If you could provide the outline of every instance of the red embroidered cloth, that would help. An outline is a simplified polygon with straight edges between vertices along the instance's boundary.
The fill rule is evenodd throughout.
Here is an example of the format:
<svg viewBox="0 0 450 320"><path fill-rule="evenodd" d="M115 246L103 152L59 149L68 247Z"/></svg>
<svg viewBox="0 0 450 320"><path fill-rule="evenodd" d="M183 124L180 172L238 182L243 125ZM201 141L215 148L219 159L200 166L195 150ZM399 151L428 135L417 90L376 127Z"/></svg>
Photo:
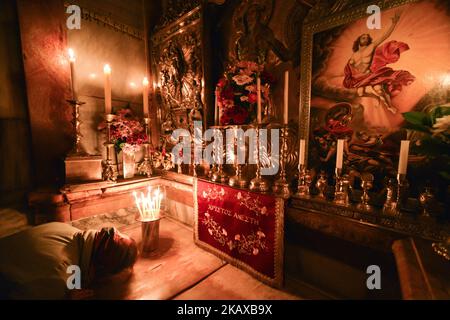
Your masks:
<svg viewBox="0 0 450 320"><path fill-rule="evenodd" d="M283 200L272 195L257 193L200 180L195 180L195 240L198 245L212 252L236 266L248 272L260 280L272 285L281 286L282 282L283 256L283 224L284 204Z"/></svg>

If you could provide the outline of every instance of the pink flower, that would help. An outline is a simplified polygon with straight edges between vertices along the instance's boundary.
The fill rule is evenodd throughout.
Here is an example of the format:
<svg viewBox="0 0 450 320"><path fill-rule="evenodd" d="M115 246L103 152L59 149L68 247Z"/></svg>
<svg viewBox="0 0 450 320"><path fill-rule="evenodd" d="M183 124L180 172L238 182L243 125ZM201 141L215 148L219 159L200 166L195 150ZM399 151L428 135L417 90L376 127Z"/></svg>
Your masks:
<svg viewBox="0 0 450 320"><path fill-rule="evenodd" d="M259 249L255 248L253 250L253 255L255 255L255 256L259 254Z"/></svg>
<svg viewBox="0 0 450 320"><path fill-rule="evenodd" d="M239 74L231 78L236 82L237 85L241 86L249 83L253 81L253 78L247 75L243 74Z"/></svg>

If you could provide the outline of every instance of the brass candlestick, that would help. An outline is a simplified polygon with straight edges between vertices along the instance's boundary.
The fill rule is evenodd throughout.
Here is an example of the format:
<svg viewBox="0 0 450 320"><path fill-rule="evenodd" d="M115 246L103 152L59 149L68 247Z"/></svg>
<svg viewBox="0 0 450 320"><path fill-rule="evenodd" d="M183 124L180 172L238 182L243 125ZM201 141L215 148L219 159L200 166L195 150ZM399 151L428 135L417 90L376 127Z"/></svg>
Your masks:
<svg viewBox="0 0 450 320"><path fill-rule="evenodd" d="M420 194L418 199L420 204L422 208L421 216L424 217L432 217L431 210L434 199L434 196L432 192L430 187L425 187L424 191Z"/></svg>
<svg viewBox="0 0 450 320"><path fill-rule="evenodd" d="M114 114L106 114L105 117L106 122L107 126L107 140L104 145L105 145L106 149L106 159L103 163L103 169L102 174L103 180L111 182L117 182L117 174L114 170L114 169L111 158L110 157L110 149L115 145L111 143L111 125L114 118Z"/></svg>
<svg viewBox="0 0 450 320"><path fill-rule="evenodd" d="M147 137L147 141L144 145L144 159L142 163L138 166L138 173L142 175L145 175L150 178L153 173L152 166L152 158L150 150L152 147L151 143L151 139L149 127L151 119L147 117L144 120L145 133Z"/></svg>
<svg viewBox="0 0 450 320"><path fill-rule="evenodd" d="M312 180L312 178L310 170L306 169L306 165L299 165L299 173L298 186L296 196L304 198L309 198L311 197L310 192L310 187Z"/></svg>
<svg viewBox="0 0 450 320"><path fill-rule="evenodd" d="M326 196L325 193L328 186L326 171L321 171L318 179L316 182L316 187L319 191L317 198L321 200L326 200Z"/></svg>
<svg viewBox="0 0 450 320"><path fill-rule="evenodd" d="M256 155L257 157L256 162L257 168L256 173L256 177L251 180L250 183L250 190L254 191L265 192L269 191L269 185L268 181L261 176L261 166L259 154L260 153L259 142L259 124L256 128Z"/></svg>
<svg viewBox="0 0 450 320"><path fill-rule="evenodd" d="M81 140L83 136L81 133L81 125L82 123L80 119L80 106L85 104L85 102L83 102L76 100L67 100L67 102L69 102L72 107L73 111L73 117L72 122L74 129L75 136L74 140L74 144L71 150L68 155L68 156L72 157L77 156L86 156L88 155L86 151L84 149L81 144Z"/></svg>
<svg viewBox="0 0 450 320"><path fill-rule="evenodd" d="M395 201L396 197L396 187L395 180L393 179L389 179L386 186L386 198L385 202L383 206L383 213L387 214L391 214L395 209L395 205L396 205Z"/></svg>
<svg viewBox="0 0 450 320"><path fill-rule="evenodd" d="M227 183L229 179L228 175L226 173L223 169L223 153L221 160L218 156L215 162L217 162L217 167L216 171L212 173L211 180L214 182ZM217 150L215 150L214 153L217 154ZM212 147L215 148L215 145Z"/></svg>
<svg viewBox="0 0 450 320"><path fill-rule="evenodd" d="M272 189L275 193L280 195L282 198L287 199L291 196L291 191L289 187L289 184L286 178L286 166L288 147L287 142L289 129L287 125L284 125L281 130L281 136L282 144L280 162L280 175L279 179L275 181Z"/></svg>
<svg viewBox="0 0 450 320"><path fill-rule="evenodd" d="M395 188L393 185L390 186L393 190L389 190L388 186L388 193L386 201L383 208L383 212L389 215L398 217L401 216L401 211L405 203L407 198L408 184L405 174L397 174L397 183ZM394 190L396 191L394 197Z"/></svg>
<svg viewBox="0 0 450 320"><path fill-rule="evenodd" d="M372 174L365 172L367 173L362 173L361 178L361 186L363 190L363 194L361 197L361 202L358 206L358 208L364 210L368 211L372 211L373 207L369 204L370 198L368 192L373 186L374 177Z"/></svg>
<svg viewBox="0 0 450 320"><path fill-rule="evenodd" d="M246 188L248 184L248 181L242 175L242 168L241 164L238 163L238 157L239 149L238 151L239 146L237 140L237 139L234 140L234 144L236 151L236 155L234 159L235 176L230 177L229 181L229 185L233 187ZM236 133L235 136L236 138Z"/></svg>
<svg viewBox="0 0 450 320"><path fill-rule="evenodd" d="M350 183L350 180L348 175L344 175L342 174L343 170L340 168L336 168L335 172L336 182L335 188L334 203L339 205L343 205L345 206L349 205L349 196L348 191Z"/></svg>

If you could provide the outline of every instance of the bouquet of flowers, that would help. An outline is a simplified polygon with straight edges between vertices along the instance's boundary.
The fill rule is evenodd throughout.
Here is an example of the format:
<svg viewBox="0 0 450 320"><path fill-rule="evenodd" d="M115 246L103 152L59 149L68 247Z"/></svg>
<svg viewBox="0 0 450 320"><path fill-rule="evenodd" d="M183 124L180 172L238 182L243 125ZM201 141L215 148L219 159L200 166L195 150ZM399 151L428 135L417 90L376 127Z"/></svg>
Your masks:
<svg viewBox="0 0 450 320"><path fill-rule="evenodd" d="M115 147L116 152L122 151L128 154L132 154L139 151L140 146L147 141L147 136L144 128L140 121L133 114L130 108L126 107L116 112L116 116L112 122L111 127L111 140ZM102 122L99 126L99 130L106 130L106 123Z"/></svg>
<svg viewBox="0 0 450 320"><path fill-rule="evenodd" d="M252 122L256 119L257 105L257 77L260 76L261 86L261 105L264 106L270 104L270 85L274 82L272 76L264 70L264 66L250 61L241 61L234 65L229 67L222 78L219 81L217 85L218 95L217 99L220 109L220 125L237 125L248 124Z"/></svg>

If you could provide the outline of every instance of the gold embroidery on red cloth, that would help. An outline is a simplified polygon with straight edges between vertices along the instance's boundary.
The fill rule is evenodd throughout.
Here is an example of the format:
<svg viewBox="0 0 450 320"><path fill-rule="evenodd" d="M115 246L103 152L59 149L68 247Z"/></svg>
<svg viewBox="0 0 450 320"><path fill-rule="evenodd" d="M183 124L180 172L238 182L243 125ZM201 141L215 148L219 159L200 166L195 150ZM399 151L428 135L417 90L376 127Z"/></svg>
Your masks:
<svg viewBox="0 0 450 320"><path fill-rule="evenodd" d="M254 195L252 196L250 193L246 192L238 192L236 196L237 200L239 201L239 205L244 206L248 209L256 214L257 216L262 215L268 215L268 212L266 207L262 205L260 200L258 196Z"/></svg>
<svg viewBox="0 0 450 320"><path fill-rule="evenodd" d="M215 187L214 185L214 187L210 187L205 191L203 191L202 195L204 199L207 199L208 201L213 200L223 200L223 196L225 195L225 191L224 188Z"/></svg>

